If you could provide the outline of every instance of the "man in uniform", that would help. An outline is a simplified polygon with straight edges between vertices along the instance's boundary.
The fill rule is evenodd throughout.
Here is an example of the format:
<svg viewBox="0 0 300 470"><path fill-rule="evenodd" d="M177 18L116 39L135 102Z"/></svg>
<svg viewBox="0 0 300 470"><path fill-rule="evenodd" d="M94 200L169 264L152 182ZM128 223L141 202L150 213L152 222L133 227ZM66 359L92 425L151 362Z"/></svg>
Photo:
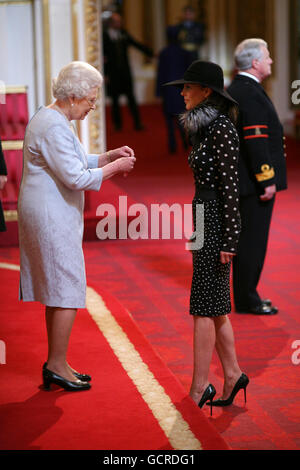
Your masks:
<svg viewBox="0 0 300 470"><path fill-rule="evenodd" d="M233 285L236 313L248 313L260 315L272 315L277 313L278 309L273 306L270 299L261 299L257 291L257 287L263 267L267 246L269 231L276 192L287 189L283 129L273 104L261 85L262 81L271 74L271 66L272 62L266 42L260 39L247 39L238 45L235 52L235 61L238 72L228 89L229 94L239 103L239 118L237 126L240 139L239 174L240 184L240 208L242 227L237 255L233 261Z"/></svg>
<svg viewBox="0 0 300 470"><path fill-rule="evenodd" d="M181 22L173 27L176 34L178 42L183 49L188 52L189 58L189 65L194 61L199 59L200 52L200 48L204 42L204 24L195 21L196 14L193 7L189 5L183 8L183 18Z"/></svg>
<svg viewBox="0 0 300 470"><path fill-rule="evenodd" d="M173 26L169 26L167 30L168 45L160 51L158 58L157 67L156 92L156 96L161 97L163 113L165 118L167 132L169 153L175 153L177 148L176 137L176 128L179 129L184 148L187 149L188 145L184 129L178 118L180 114L185 111L185 104L179 88L170 86L164 86L162 85L174 79L180 79L190 64L190 58L189 53L178 45L177 36Z"/></svg>

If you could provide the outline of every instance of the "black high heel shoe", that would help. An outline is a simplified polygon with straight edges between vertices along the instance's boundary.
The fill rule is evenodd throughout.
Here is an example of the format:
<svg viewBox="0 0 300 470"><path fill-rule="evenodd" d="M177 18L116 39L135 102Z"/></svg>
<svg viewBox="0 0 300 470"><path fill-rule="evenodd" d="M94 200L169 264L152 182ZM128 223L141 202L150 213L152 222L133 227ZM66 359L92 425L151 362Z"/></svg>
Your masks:
<svg viewBox="0 0 300 470"><path fill-rule="evenodd" d="M231 394L228 399L225 400L221 399L216 400L211 403L211 406L225 407L233 403L233 401L237 393L242 389L244 390L244 399L246 404L246 388L249 383L249 379L246 374L242 373L240 377L234 386L232 391Z"/></svg>
<svg viewBox="0 0 300 470"><path fill-rule="evenodd" d="M209 384L207 388L205 390L198 404L198 405L201 409L205 403L209 401L209 405L211 406L211 417L212 415L212 400L216 393L216 391L215 387L211 384Z"/></svg>
<svg viewBox="0 0 300 470"><path fill-rule="evenodd" d="M92 379L91 375L83 374L77 372L72 369L72 373L80 380L84 382L90 382ZM47 362L45 362L43 366L43 369L47 368Z"/></svg>
<svg viewBox="0 0 300 470"><path fill-rule="evenodd" d="M88 390L92 387L89 383L78 380L74 381L70 381L44 367L42 372L43 378L44 389L48 391L51 389L51 383L55 384L63 388L67 391L79 391Z"/></svg>

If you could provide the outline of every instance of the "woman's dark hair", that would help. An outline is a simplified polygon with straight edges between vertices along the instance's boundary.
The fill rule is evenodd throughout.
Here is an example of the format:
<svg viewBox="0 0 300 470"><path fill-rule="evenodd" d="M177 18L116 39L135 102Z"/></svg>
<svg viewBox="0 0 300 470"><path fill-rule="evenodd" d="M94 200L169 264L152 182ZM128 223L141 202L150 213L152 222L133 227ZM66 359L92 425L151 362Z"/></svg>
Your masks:
<svg viewBox="0 0 300 470"><path fill-rule="evenodd" d="M238 106L221 95L214 91L213 91L205 101L206 105L211 105L216 108L222 113L228 115L228 116L232 122L236 125L238 116Z"/></svg>

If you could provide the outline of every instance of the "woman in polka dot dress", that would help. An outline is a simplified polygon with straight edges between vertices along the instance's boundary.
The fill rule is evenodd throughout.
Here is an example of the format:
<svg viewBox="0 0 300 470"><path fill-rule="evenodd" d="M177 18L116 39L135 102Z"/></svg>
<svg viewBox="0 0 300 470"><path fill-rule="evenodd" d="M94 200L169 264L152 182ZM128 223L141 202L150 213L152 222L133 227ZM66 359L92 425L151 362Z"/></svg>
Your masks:
<svg viewBox="0 0 300 470"><path fill-rule="evenodd" d="M208 401L211 406L226 406L232 403L235 396L240 389L244 390L246 401L246 388L250 380L240 369L236 356L233 330L228 315L231 311L230 290L230 273L231 261L236 252L240 230L240 223L238 191L238 163L239 145L238 136L233 123L237 113L236 103L224 89L223 71L219 66L211 62L195 61L184 74L184 78L167 84L183 87L182 93L187 111L180 117L193 143L193 148L188 160L194 175L195 187L195 195L193 202L194 233L191 248L193 259L193 274L190 301L190 313L194 319L194 371L190 394L193 400L201 407ZM208 376L213 350L215 346L222 364L224 375L223 395L220 399L212 401L216 393L214 386L209 383ZM204 210L204 224L199 223L199 206ZM204 234L203 247L196 245Z"/></svg>

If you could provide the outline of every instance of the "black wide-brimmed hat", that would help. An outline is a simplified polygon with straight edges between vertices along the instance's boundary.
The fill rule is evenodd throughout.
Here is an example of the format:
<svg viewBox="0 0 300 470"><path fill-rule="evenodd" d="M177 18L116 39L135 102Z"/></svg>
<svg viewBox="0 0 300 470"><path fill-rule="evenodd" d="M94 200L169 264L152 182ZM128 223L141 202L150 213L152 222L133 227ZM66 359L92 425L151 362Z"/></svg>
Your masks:
<svg viewBox="0 0 300 470"><path fill-rule="evenodd" d="M163 85L166 86L176 86L180 87L186 84L198 84L210 88L235 104L237 103L229 94L224 88L224 77L222 68L218 65L212 62L197 60L190 65L184 74L183 78L178 80L172 81Z"/></svg>

